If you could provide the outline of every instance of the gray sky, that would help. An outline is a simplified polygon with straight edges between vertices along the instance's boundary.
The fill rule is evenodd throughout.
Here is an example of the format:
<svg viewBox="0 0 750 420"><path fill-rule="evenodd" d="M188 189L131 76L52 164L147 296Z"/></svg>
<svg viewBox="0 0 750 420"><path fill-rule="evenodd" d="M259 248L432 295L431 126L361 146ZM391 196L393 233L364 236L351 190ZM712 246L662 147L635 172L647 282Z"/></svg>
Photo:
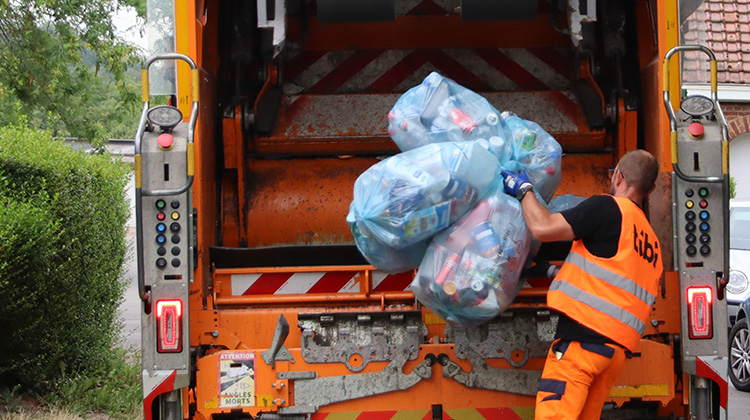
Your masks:
<svg viewBox="0 0 750 420"><path fill-rule="evenodd" d="M113 17L113 21L116 26L119 35L143 49L145 54L147 53L146 49L148 44L146 35L145 22L138 23L136 13L133 8L128 7L122 9Z"/></svg>

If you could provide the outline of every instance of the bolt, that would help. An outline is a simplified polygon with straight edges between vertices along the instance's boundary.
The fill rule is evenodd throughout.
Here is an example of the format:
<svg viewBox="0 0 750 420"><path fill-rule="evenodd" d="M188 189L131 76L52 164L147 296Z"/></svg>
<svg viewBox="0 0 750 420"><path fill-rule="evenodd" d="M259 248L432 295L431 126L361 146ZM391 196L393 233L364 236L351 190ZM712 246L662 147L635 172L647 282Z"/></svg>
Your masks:
<svg viewBox="0 0 750 420"><path fill-rule="evenodd" d="M305 350L304 355L306 357L308 357L310 354L310 350Z"/></svg>
<svg viewBox="0 0 750 420"><path fill-rule="evenodd" d="M271 387L272 385L272 388L276 388L276 383L272 383Z"/></svg>
<svg viewBox="0 0 750 420"><path fill-rule="evenodd" d="M211 337L217 338L219 336L219 332L218 330L214 330L215 331L212 331L211 335L213 336Z"/></svg>
<svg viewBox="0 0 750 420"><path fill-rule="evenodd" d="M285 383L281 382L283 383L280 383L280 388L284 388L285 387Z"/></svg>
<svg viewBox="0 0 750 420"><path fill-rule="evenodd" d="M657 327L658 325L658 320L654 319L651 320L651 324L653 327Z"/></svg>

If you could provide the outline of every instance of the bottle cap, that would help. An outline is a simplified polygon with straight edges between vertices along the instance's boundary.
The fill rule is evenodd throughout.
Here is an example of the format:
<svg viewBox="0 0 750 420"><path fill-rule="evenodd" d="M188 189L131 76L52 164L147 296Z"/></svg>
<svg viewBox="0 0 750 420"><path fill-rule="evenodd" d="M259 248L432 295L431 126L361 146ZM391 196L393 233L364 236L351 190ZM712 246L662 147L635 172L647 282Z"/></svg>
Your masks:
<svg viewBox="0 0 750 420"><path fill-rule="evenodd" d="M443 291L448 295L452 295L456 293L457 291L457 286L455 282L451 281L446 281L443 285Z"/></svg>

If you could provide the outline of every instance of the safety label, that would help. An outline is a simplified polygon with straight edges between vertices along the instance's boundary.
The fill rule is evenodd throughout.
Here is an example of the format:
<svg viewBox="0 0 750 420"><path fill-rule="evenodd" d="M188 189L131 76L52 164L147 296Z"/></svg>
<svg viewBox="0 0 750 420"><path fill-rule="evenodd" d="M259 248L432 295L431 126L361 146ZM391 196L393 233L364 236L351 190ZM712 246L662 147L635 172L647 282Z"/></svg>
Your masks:
<svg viewBox="0 0 750 420"><path fill-rule="evenodd" d="M219 359L219 407L222 408L255 406L255 379L254 364L255 356L253 352L222 352Z"/></svg>

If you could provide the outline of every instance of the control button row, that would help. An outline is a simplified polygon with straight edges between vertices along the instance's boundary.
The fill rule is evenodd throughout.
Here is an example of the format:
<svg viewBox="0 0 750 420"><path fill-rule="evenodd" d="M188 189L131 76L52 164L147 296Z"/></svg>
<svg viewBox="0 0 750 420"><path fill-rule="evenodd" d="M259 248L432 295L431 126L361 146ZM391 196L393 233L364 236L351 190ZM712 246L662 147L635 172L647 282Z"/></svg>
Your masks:
<svg viewBox="0 0 750 420"><path fill-rule="evenodd" d="M167 260L164 258L158 258L156 261L156 266L159 268L165 268L167 265ZM181 262L179 258L173 258L171 261L171 265L176 268L180 266Z"/></svg>
<svg viewBox="0 0 750 420"><path fill-rule="evenodd" d="M709 191L707 188L703 187L698 190L698 194L700 198L705 198L709 195ZM688 188L685 192L685 196L689 198L694 196L695 192L692 188Z"/></svg>
<svg viewBox="0 0 750 420"><path fill-rule="evenodd" d="M167 216L164 210L167 210L167 202L163 199L158 199L155 203L155 208L160 211L155 215L158 222L155 226L157 235L155 239L156 243L159 247L157 249L157 254L161 257L167 255L167 250L165 246L167 242L167 224L162 222L166 220ZM172 234L170 238L171 243L176 245L180 243L181 239L178 234L181 230L181 224L176 221L180 219L180 213L176 210L180 208L180 200L173 200L168 204L174 210L169 214L169 218L173 221L169 226L169 230ZM162 269L167 267L167 261L165 258L158 258L156 261L156 267ZM182 250L177 246L173 246L170 251L173 256L179 256ZM182 264L179 258L173 258L170 262L173 267L178 267Z"/></svg>
<svg viewBox="0 0 750 420"><path fill-rule="evenodd" d="M709 234L710 226L707 222L710 218L710 213L706 210L700 210L697 214L693 210L696 206L696 202L690 199L685 202L686 211L684 216L686 221L685 228L687 234L685 238L688 245L685 249L686 254L690 257L695 256L699 251L701 256L706 256L711 253L711 249L709 245L711 238ZM706 199L709 195L709 188L701 187L696 191L691 188L686 189L684 193L687 198L692 198L697 194L700 199L697 204L700 209L706 209L709 203ZM700 248L695 247L696 241L700 241ZM696 238L696 230L702 233ZM700 222L697 225L693 222Z"/></svg>

